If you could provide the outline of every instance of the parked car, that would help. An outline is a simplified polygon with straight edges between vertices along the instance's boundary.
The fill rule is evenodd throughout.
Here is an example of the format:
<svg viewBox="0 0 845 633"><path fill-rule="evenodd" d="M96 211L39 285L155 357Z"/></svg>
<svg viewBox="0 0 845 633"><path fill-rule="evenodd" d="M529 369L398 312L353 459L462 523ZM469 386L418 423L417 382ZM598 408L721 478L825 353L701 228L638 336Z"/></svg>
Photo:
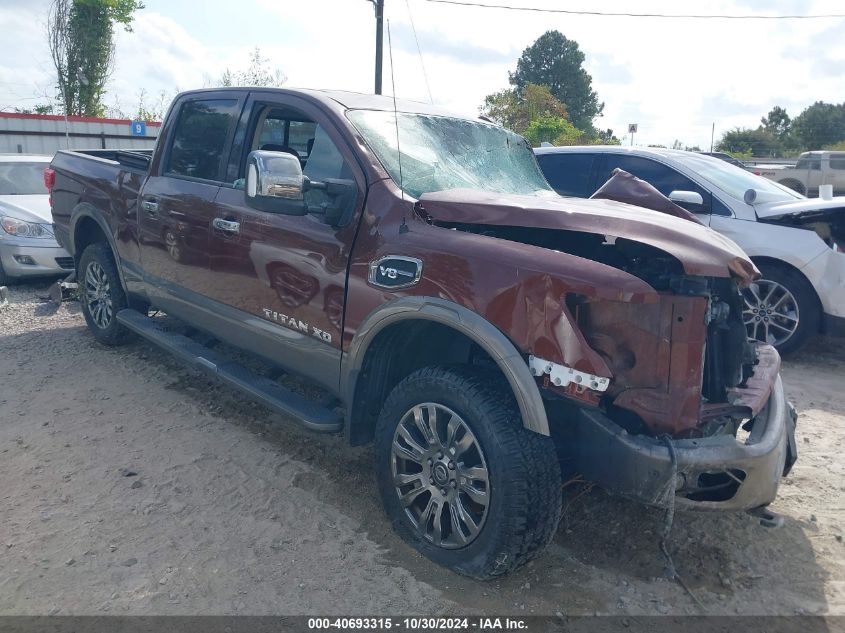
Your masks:
<svg viewBox="0 0 845 633"><path fill-rule="evenodd" d="M8 154L0 156L0 285L11 283L20 278L68 274L74 269L73 258L54 240L48 190L44 178L44 172L52 157L36 155Z"/></svg>
<svg viewBox="0 0 845 633"><path fill-rule="evenodd" d="M729 154L722 152L698 152L702 155L710 156L724 161L737 167L744 169L748 169L747 165Z"/></svg>
<svg viewBox="0 0 845 633"><path fill-rule="evenodd" d="M782 354L796 351L818 332L845 337L845 197L830 200L808 199L785 187L711 157L680 150L610 146L536 148L539 165L555 190L563 196L588 197L606 181L614 169L620 168L650 183L663 194L693 213L705 224L733 240L745 250L762 272L762 277L744 291L745 304L744 318L750 337L773 344Z"/></svg>
<svg viewBox="0 0 845 633"><path fill-rule="evenodd" d="M819 186L827 184L832 185L834 195L845 195L845 151L814 151L801 154L795 165L756 165L752 170L755 175L759 175L779 183L803 195L815 197L819 196Z"/></svg>
<svg viewBox="0 0 845 633"><path fill-rule="evenodd" d="M299 90L230 88L183 93L175 98L147 167L138 165L139 155L115 151L60 151L54 159L53 211L58 235L76 259L83 315L96 341L115 346L134 332L170 350L188 362L317 431L343 432L354 446L374 441L378 485L388 518L408 544L442 565L479 579L503 575L536 555L550 542L561 515L562 457L586 478L644 503L721 511L758 509L770 502L795 459L794 420L779 375L780 358L772 346L745 337L740 289L759 273L737 245L698 223L606 200L565 200L550 190L524 138L480 119L455 117L432 106L361 94ZM325 396L307 399L258 369L233 363L221 341L313 383ZM163 218L178 218L193 246L193 257L173 257L163 241L139 239L158 232ZM150 306L186 322L188 333L161 326ZM291 146L292 129L304 124L312 135ZM263 142L269 129L280 133L270 144ZM733 439L753 423L749 439Z"/></svg>

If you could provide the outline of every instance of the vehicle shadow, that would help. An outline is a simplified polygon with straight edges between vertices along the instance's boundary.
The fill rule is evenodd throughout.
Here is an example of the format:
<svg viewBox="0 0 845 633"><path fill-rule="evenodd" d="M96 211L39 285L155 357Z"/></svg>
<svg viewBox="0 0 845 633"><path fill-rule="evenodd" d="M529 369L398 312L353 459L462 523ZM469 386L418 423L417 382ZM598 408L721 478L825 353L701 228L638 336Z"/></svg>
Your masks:
<svg viewBox="0 0 845 633"><path fill-rule="evenodd" d="M316 435L202 375L186 369L169 355L140 341L123 348L101 348L104 354L115 355L126 372L141 371L153 364L162 368L167 387L192 400L204 413L247 428L288 459L309 463L314 468L278 485L296 487L333 506L383 549L383 563L404 568L454 603L455 614L685 614L700 614L697 599L708 614L786 615L827 612L825 585L830 575L817 559L811 540L819 528L810 520L787 514L783 528L772 530L761 527L758 521L746 514L705 514L677 513L668 543L677 571L695 596L694 600L677 584L666 579L659 544L665 513L610 496L599 489L579 483L564 487L564 517L550 547L533 562L504 578L484 583L449 572L419 555L396 536L382 510L375 483L372 449L349 447L341 435ZM86 336L67 330L48 333L59 342L64 336Z"/></svg>
<svg viewBox="0 0 845 633"><path fill-rule="evenodd" d="M245 401L237 392L217 388L207 404L211 413L253 428L278 450L315 467L310 473L294 478L291 485L308 491L350 517L373 540L382 545L386 564L401 566L460 605L455 613L574 614L701 614L697 599L709 614L769 614L824 613L827 608L824 587L828 574L818 563L810 540L814 525L787 515L783 527L773 530L762 527L758 520L746 514L677 513L668 543L678 573L696 597L691 599L679 585L664 578L666 563L658 548L665 518L662 511L617 498L581 483L564 488L564 517L549 549L527 566L506 577L485 583L451 573L423 558L395 535L384 513L376 489L371 448L349 448L342 437L311 434L292 421ZM209 383L206 378L181 370L179 379L169 387L205 401ZM146 361L178 366L168 355L140 344L133 352L157 356Z"/></svg>

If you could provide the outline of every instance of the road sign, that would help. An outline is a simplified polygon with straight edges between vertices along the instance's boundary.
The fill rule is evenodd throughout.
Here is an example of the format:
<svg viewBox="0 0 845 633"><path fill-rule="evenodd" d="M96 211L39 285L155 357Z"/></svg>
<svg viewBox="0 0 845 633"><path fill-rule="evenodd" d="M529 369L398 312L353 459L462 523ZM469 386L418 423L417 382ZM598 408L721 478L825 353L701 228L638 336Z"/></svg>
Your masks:
<svg viewBox="0 0 845 633"><path fill-rule="evenodd" d="M131 132L132 136L146 136L146 123L143 121L133 121L131 124Z"/></svg>
<svg viewBox="0 0 845 633"><path fill-rule="evenodd" d="M634 123L635 124L629 124L628 127L628 132L631 133L635 133L637 132L638 124Z"/></svg>

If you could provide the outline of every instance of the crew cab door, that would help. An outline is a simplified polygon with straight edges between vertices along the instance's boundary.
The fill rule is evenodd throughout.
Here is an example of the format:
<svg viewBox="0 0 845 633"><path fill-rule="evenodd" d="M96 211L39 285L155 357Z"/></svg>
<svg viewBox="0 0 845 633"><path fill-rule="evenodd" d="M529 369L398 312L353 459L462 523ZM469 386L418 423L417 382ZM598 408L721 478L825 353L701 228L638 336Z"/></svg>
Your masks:
<svg viewBox="0 0 845 633"><path fill-rule="evenodd" d="M148 293L155 304L176 315L184 315L189 306L197 302L184 302L185 290L207 296L214 284L209 267L208 252L210 227L215 215L214 201L217 195L228 157L228 150L244 100L235 93L210 93L206 92L187 96L178 103L170 116L173 122L154 157L149 176L140 194L139 217L140 257Z"/></svg>
<svg viewBox="0 0 845 633"><path fill-rule="evenodd" d="M827 155L825 168L827 168L827 175L825 183L833 185L834 195L840 196L845 194L845 154L832 153Z"/></svg>
<svg viewBox="0 0 845 633"><path fill-rule="evenodd" d="M820 154L809 154L799 159L795 168L800 173L800 177L802 178L806 188L805 192L808 197L817 196L819 185L824 184L824 173L822 169L822 159Z"/></svg>
<svg viewBox="0 0 845 633"><path fill-rule="evenodd" d="M230 308L245 327L262 333L261 349L251 350L304 375L322 382L336 380L339 365L349 258L366 190L364 175L339 131L318 107L301 97L259 92L251 93L236 136L243 140L230 159L228 181L221 187L214 202L215 213L209 239L209 263L215 283L209 290L212 299ZM305 176L312 181L339 180L349 184L348 213L344 226L331 226L320 212L321 205L333 204L324 191L306 189L301 216L257 209L248 205L244 189L247 156L253 149L297 155ZM250 346L254 337L241 346Z"/></svg>

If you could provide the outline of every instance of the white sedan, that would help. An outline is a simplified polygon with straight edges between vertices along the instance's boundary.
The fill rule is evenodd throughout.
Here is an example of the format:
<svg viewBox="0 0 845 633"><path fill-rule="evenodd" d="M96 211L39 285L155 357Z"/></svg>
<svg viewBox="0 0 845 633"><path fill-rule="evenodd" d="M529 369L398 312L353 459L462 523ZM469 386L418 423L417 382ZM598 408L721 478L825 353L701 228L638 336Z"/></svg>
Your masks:
<svg viewBox="0 0 845 633"><path fill-rule="evenodd" d="M845 197L827 199L809 199L783 186L717 159L692 152L654 148L635 148L616 146L584 146L580 147L543 147L535 150L539 164L550 184L562 196L589 197L607 180L614 169L620 168L648 182L679 205L696 214L700 220L733 240L748 253L764 276L746 291L744 318L750 337L775 345L783 354L795 351L818 332L845 337Z"/></svg>
<svg viewBox="0 0 845 633"><path fill-rule="evenodd" d="M7 154L0 156L0 286L22 278L45 276L67 275L74 270L74 262L69 253L59 246L53 235L52 218L48 192L44 180L44 171L49 165L51 157L38 155Z"/></svg>

